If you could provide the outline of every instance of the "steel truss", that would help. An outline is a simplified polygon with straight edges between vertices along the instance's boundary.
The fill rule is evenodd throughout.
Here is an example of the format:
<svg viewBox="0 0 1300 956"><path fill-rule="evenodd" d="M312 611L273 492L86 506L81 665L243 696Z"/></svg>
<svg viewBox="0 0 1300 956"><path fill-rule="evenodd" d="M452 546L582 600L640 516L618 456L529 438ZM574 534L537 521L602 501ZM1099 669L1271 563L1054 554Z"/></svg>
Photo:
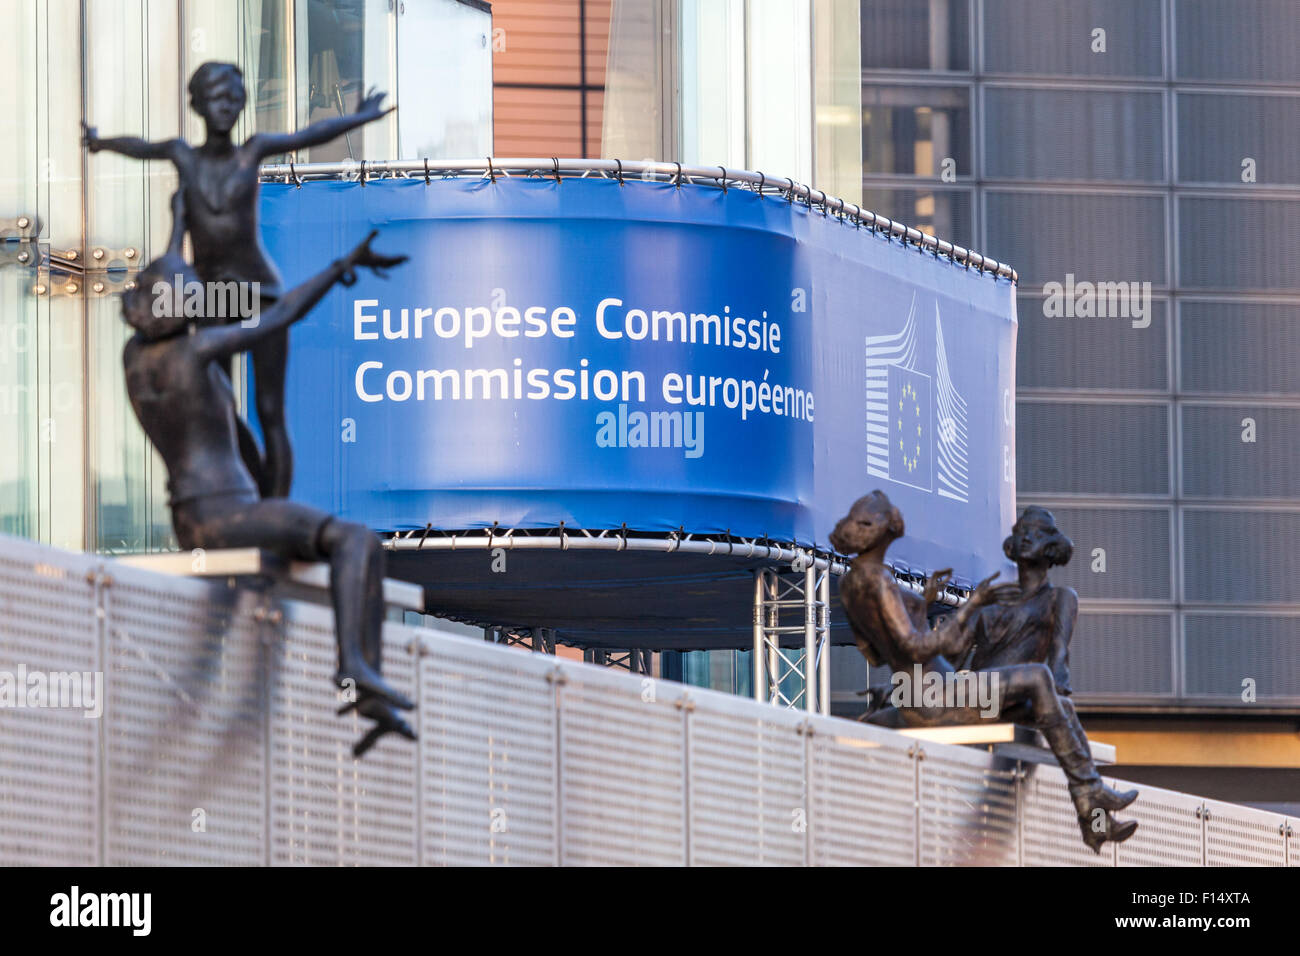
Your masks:
<svg viewBox="0 0 1300 956"><path fill-rule="evenodd" d="M753 687L756 700L791 709L803 709L811 713L830 714L830 687L829 682L830 648L829 592L830 571L807 564L802 572L784 572L776 568L763 568L755 573L753 629ZM789 646L797 634L803 637L803 647ZM793 678L801 684L798 690L786 690Z"/></svg>

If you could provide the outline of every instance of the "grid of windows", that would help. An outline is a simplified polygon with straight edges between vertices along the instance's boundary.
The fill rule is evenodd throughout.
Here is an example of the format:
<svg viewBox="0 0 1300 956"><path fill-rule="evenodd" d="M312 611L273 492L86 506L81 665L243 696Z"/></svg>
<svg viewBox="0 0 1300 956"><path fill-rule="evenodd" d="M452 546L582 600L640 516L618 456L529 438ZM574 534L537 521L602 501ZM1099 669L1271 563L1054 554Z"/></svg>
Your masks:
<svg viewBox="0 0 1300 956"><path fill-rule="evenodd" d="M1019 502L1050 506L1076 542L1075 562L1057 577L1079 590L1082 611L1074 642L1079 697L1101 702L1140 698L1239 703L1244 679L1254 679L1260 700L1300 701L1300 684L1263 650L1300 642L1300 588L1294 572L1300 515L1300 381L1296 372L1300 343L1300 169L1295 131L1300 114L1300 61L1294 4L1285 0L950 0L921 4L892 0L861 0L865 205L1012 263L1020 273L1017 426ZM1151 283L1144 315L1078 318L1045 315L1045 291L1077 281Z"/></svg>

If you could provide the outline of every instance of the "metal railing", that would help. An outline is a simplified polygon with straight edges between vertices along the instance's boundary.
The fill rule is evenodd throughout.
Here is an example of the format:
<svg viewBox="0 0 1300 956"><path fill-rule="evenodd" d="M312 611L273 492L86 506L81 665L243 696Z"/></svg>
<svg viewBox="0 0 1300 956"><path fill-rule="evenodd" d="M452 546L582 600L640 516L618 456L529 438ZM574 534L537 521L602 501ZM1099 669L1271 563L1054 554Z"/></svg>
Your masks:
<svg viewBox="0 0 1300 956"><path fill-rule="evenodd" d="M772 177L759 171L729 169L723 166L701 167L663 162L583 159L488 157L464 160L430 160L349 161L306 164L272 164L261 167L262 180L295 183L321 179L354 179L363 183L375 179L393 178L434 180L470 176L495 180L515 176L556 179L596 177L620 181L668 182L677 185L701 185L727 189L735 187L748 189L762 196L771 195L800 204L890 238L895 238L969 268L1018 283L1018 274L1009 265L947 241L785 177Z"/></svg>
<svg viewBox="0 0 1300 956"><path fill-rule="evenodd" d="M104 680L104 715L90 720L80 710L0 706L0 864L865 864L1300 865L1297 819L1149 787L1126 813L1142 823L1133 839L1096 857L1081 843L1062 775L1057 769L998 758L974 749L928 743L857 722L794 711L640 675L389 623L384 674L417 701L418 744L387 738L360 762L349 750L364 728L355 716L335 716L333 623L328 608L221 580L182 578L0 536L0 672L101 672Z"/></svg>

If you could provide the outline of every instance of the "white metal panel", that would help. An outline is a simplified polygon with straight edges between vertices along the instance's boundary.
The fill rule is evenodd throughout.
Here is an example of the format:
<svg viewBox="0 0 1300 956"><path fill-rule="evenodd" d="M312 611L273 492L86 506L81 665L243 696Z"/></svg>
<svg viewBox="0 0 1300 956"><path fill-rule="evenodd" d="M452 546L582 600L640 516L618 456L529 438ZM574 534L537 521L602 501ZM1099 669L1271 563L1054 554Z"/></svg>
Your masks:
<svg viewBox="0 0 1300 956"><path fill-rule="evenodd" d="M560 802L563 863L607 865L683 865L686 861L686 797L683 711L676 706L684 690L679 684L595 667L567 663L559 666L565 678L559 692L560 740Z"/></svg>
<svg viewBox="0 0 1300 956"><path fill-rule="evenodd" d="M803 865L806 861L809 808L805 788L805 714L729 695L692 689L688 720L690 863L694 865Z"/></svg>
<svg viewBox="0 0 1300 956"><path fill-rule="evenodd" d="M1123 812L1122 817L1139 821L1139 828L1131 838L1116 846L1118 866L1202 866L1204 861L1204 832L1200 811L1203 801L1199 797L1145 785L1137 785L1141 796ZM1116 781L1110 785L1118 789L1131 789L1133 784Z"/></svg>
<svg viewBox="0 0 1300 956"><path fill-rule="evenodd" d="M282 603L284 617L281 632L275 635L269 706L270 861L276 865L414 865L418 858L417 748L409 741L389 734L359 761L352 757L351 748L372 724L353 713L336 716L341 699L331 680L338 664L333 619L330 609L288 601ZM386 643L383 664L384 677L400 692L414 697L414 657L409 650Z"/></svg>
<svg viewBox="0 0 1300 956"><path fill-rule="evenodd" d="M919 856L921 865L1015 866L1018 861L1017 779L1015 762L966 747L920 742L918 784Z"/></svg>
<svg viewBox="0 0 1300 956"><path fill-rule="evenodd" d="M1026 866L1072 866L1113 867L1115 863L1115 844L1106 842L1098 855L1083 842L1077 819L1077 813L1069 793L1065 776L1057 767L1039 764L1023 764L1025 775L1021 785L1021 822L1022 864Z"/></svg>
<svg viewBox="0 0 1300 956"><path fill-rule="evenodd" d="M390 640L403 634L419 639L423 649L420 664L420 806L423 854L424 865L549 865L558 862L557 805L557 722L554 684L546 678L555 666L554 657L426 631L389 625Z"/></svg>
<svg viewBox="0 0 1300 956"><path fill-rule="evenodd" d="M810 742L812 833L810 857L813 865L914 865L916 858L916 807L915 762L908 752L915 742L894 732L852 721L818 716L811 719L813 734Z"/></svg>
<svg viewBox="0 0 1300 956"><path fill-rule="evenodd" d="M1 707L0 712L0 865L92 865L99 862L99 825L100 781L98 768L100 720L85 718L82 711ZM16 686L20 667L32 671L101 671L95 589L90 580L95 559L0 536L0 670L12 675Z"/></svg>
<svg viewBox="0 0 1300 956"><path fill-rule="evenodd" d="M104 590L108 715L104 740L106 769L105 862L111 865L184 864L259 865L265 863L264 657L260 627L253 614L263 599L253 591L232 589L224 582L187 579L116 565Z"/></svg>
<svg viewBox="0 0 1300 956"><path fill-rule="evenodd" d="M1219 801L1206 800L1205 837L1206 866L1286 866L1286 853L1285 818L1275 813Z"/></svg>

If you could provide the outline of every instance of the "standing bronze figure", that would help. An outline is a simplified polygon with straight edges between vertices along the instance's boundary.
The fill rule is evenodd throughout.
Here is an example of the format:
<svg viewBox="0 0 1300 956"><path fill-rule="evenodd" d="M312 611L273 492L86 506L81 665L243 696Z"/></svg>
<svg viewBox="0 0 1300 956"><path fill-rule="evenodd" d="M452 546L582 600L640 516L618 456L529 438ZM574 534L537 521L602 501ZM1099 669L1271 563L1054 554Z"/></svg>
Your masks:
<svg viewBox="0 0 1300 956"><path fill-rule="evenodd" d="M107 150L140 159L168 159L177 168L194 252L194 267L203 283L257 283L261 310L269 309L281 295L281 278L262 243L259 226L260 165L267 157L325 143L392 110L381 107L385 94L369 92L354 114L326 119L293 133L257 133L237 145L230 134L247 101L242 72L234 64L207 61L196 70L189 83L191 108L205 120L206 140L196 148L179 138L153 142L136 137L99 138L95 129L84 124L83 142L91 152ZM264 497L287 497L292 483L292 450L285 420L284 393L288 348L287 328L259 338L251 353L256 407L265 442L265 462L246 428L239 435L241 452ZM248 320L246 316L225 316L226 320Z"/></svg>
<svg viewBox="0 0 1300 956"><path fill-rule="evenodd" d="M896 673L910 673L916 664L925 672L945 674L956 672L949 660L960 659L970 646L971 625L977 613L996 599L995 575L981 582L959 610L932 629L926 627L922 599L911 595L905 598L884 558L889 545L905 533L902 515L883 492L877 490L855 502L848 515L837 523L829 542L841 554L854 555L848 573L840 580L840 598L860 650L872 666L886 665ZM1094 765L1088 743L1070 700L1057 695L1052 672L1042 662L990 667L984 673L994 676L1000 692L995 720L1012 713L1043 733L1067 778L1084 842L1099 854L1103 842L1127 840L1137 828L1136 821L1119 821L1110 816L1136 799L1137 791L1117 792L1105 786ZM890 706L871 714L870 721L888 726L920 727L975 723L984 718L976 706Z"/></svg>
<svg viewBox="0 0 1300 956"><path fill-rule="evenodd" d="M403 263L406 257L380 255L369 248L374 232L344 257L280 297L253 325L204 323L177 313L173 296L174 277L197 281L180 253L184 231L184 204L180 191L173 198L173 231L168 251L139 274L136 287L122 296L123 319L136 331L123 350L126 387L136 416L166 464L173 525L182 549L258 547L288 559L329 561L338 646L337 684L357 693L350 705L376 724L353 749L358 757L389 731L414 739L414 732L397 711L413 709L413 703L386 683L381 675L384 557L378 537L363 525L342 521L315 509L282 499L261 497L239 449L235 398L225 368L231 358L274 336L282 336L292 323L302 319L337 282L351 285L360 266L383 276L383 269Z"/></svg>

